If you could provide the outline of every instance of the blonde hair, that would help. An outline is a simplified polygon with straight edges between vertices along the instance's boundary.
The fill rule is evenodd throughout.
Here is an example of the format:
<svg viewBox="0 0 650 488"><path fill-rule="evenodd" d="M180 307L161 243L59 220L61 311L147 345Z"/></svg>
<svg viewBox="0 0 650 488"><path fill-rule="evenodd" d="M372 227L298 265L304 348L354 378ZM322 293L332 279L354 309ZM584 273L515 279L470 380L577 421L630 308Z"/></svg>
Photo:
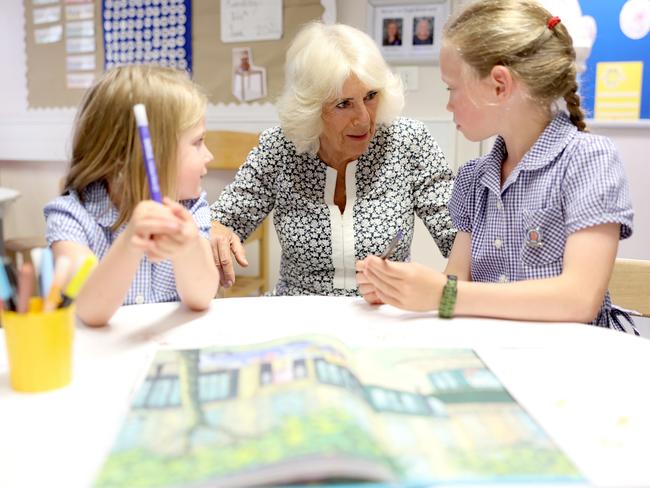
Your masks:
<svg viewBox="0 0 650 488"><path fill-rule="evenodd" d="M107 71L85 95L76 118L71 163L64 185L65 191L74 190L83 198L83 191L93 183L103 183L113 197L119 196L119 214L113 230L129 220L136 205L142 200L151 198L146 178L140 142L132 109L134 104L143 103L146 108L160 186L164 195L176 199L177 156L178 144L181 133L197 124L204 117L207 101L205 94L190 80L186 72L170 68L150 65L127 65L113 68Z"/></svg>
<svg viewBox="0 0 650 488"><path fill-rule="evenodd" d="M285 69L285 86L277 105L282 128L287 138L295 144L298 153L316 153L319 148L319 138L323 130L322 111L324 104L341 96L343 84L353 73L368 89L377 90L379 102L376 119L377 124L389 124L399 115L404 105L404 95L401 79L392 72L373 41L367 34L352 27L340 24L326 25L314 21L302 28L293 41L287 53Z"/></svg>
<svg viewBox="0 0 650 488"><path fill-rule="evenodd" d="M581 107L578 91L576 57L571 37L562 21L553 28L547 27L552 15L535 0L479 0L470 4L445 25L444 40L459 49L459 54L481 79L487 76L495 65L506 66L515 77L526 85L531 96L541 104L549 108L559 99L564 99L572 123L581 131L586 131L585 115Z"/></svg>

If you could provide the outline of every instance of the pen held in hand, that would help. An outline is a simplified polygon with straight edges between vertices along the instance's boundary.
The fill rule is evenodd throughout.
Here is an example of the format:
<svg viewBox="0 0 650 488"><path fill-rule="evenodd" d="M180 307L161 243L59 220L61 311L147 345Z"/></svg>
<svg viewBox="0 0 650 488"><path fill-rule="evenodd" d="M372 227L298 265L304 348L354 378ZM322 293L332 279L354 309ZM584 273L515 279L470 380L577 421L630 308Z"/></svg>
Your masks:
<svg viewBox="0 0 650 488"><path fill-rule="evenodd" d="M146 110L144 104L137 104L133 106L133 110L140 138L146 174L151 195L152 200L162 204L162 196L159 184L156 168L152 143L149 131L148 120Z"/></svg>
<svg viewBox="0 0 650 488"><path fill-rule="evenodd" d="M382 259L387 259L391 257L396 249L399 243L403 237L403 232L400 228L397 233L390 242L386 249L384 251L379 257Z"/></svg>

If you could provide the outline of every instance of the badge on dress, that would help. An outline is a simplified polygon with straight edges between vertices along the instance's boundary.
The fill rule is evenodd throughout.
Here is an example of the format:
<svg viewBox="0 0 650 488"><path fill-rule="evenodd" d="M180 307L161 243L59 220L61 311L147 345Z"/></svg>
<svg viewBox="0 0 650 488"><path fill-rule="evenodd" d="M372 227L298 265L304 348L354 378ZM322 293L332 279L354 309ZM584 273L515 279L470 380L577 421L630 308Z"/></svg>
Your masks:
<svg viewBox="0 0 650 488"><path fill-rule="evenodd" d="M526 235L526 246L533 248L538 248L543 246L542 237L542 232L539 226L532 228L527 230Z"/></svg>

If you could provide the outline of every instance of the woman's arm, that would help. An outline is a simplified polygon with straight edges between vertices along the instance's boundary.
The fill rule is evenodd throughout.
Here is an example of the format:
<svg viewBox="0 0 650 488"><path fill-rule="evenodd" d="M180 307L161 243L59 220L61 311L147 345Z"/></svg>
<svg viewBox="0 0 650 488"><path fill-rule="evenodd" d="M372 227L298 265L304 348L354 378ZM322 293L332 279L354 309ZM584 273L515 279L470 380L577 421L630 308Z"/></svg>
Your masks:
<svg viewBox="0 0 650 488"><path fill-rule="evenodd" d="M456 232L453 226L448 207L454 180L452 172L441 149L422 123L411 121L414 125L413 129L417 142L413 158L409 161L412 165L414 201L416 215L422 220L443 256L447 258L453 245ZM408 145L409 149L413 150L413 145Z"/></svg>
<svg viewBox="0 0 650 488"><path fill-rule="evenodd" d="M553 278L523 281L503 284L460 281L457 286L456 315L478 316L522 320L590 322L595 318L603 301L615 259L620 231L620 224L601 224L575 232L567 239L562 274ZM371 257L360 263L365 278L374 288L379 299L386 303L408 310L424 311L436 309L446 280L443 274L414 263L394 263ZM457 264L451 261L447 271L452 269ZM466 245L462 236L458 246ZM454 269L459 272L465 269L461 266Z"/></svg>
<svg viewBox="0 0 650 488"><path fill-rule="evenodd" d="M246 256L245 249L238 235L232 230L213 219L210 231L210 239L214 261L218 268L221 282L226 289L235 283L235 277L234 264L232 259L232 255L241 266L247 267L248 263Z"/></svg>
<svg viewBox="0 0 650 488"><path fill-rule="evenodd" d="M253 233L275 206L275 180L283 160L293 157L288 149L289 143L278 127L262 132L259 146L253 148L238 171L234 181L224 189L220 196L210 207L211 218L213 225L210 232L212 251L224 287L230 287L235 281L232 254L241 266L248 265L241 242ZM284 148L288 150L282 152L277 148Z"/></svg>

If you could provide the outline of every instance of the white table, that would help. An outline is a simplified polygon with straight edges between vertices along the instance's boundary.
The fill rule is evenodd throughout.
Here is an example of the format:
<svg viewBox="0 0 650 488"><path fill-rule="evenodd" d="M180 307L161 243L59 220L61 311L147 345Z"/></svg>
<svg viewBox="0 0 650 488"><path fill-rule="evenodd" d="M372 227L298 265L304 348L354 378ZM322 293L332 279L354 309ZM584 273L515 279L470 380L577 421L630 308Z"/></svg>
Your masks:
<svg viewBox="0 0 650 488"><path fill-rule="evenodd" d="M214 301L207 313L191 313L175 303L126 307L120 309L108 327L101 329L77 328L73 384L60 390L38 394L18 394L9 388L5 349L0 346L0 488L58 486L73 488L89 486L109 451L127 408L129 396L146 370L149 361L158 344L194 346L242 344L308 333L330 334L350 344L474 348L512 394L559 445L594 486L650 487L650 391L648 377L650 370L650 341L618 332L579 324L528 323L481 319L439 320L435 315L406 313L387 306L372 309L359 299L306 297L225 299Z"/></svg>

